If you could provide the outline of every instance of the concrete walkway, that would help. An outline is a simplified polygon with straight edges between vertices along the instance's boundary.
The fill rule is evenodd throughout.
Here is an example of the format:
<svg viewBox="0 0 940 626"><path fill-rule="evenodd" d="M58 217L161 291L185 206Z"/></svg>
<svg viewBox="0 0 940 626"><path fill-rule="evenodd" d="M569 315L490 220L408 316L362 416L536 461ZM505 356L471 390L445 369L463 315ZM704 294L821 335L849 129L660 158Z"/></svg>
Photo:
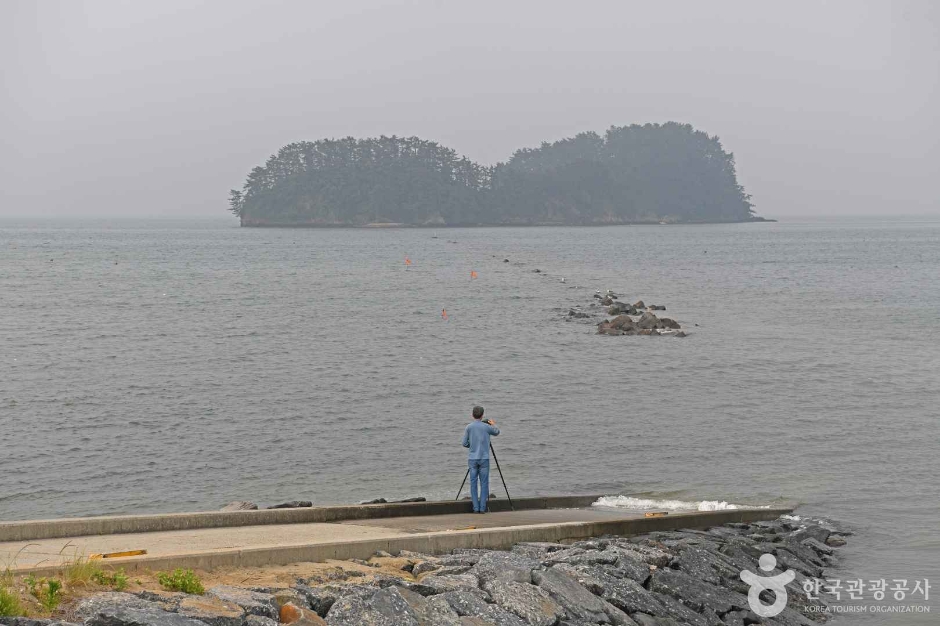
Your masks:
<svg viewBox="0 0 940 626"><path fill-rule="evenodd" d="M148 556L168 556L283 546L324 544L340 542L352 542L369 539L389 539L419 533L513 527L557 523L629 519L643 516L643 512L615 512L587 509L549 509L484 514L459 514L354 520L332 523L307 523L219 528L75 537L0 543L0 570L10 564L14 570L57 566L78 556L146 549ZM118 564L131 558L119 558L105 562Z"/></svg>
<svg viewBox="0 0 940 626"><path fill-rule="evenodd" d="M721 511L672 511L663 516L647 517L644 511L600 509L584 505L591 499L575 496L523 500L514 512L500 502L499 510L482 515L466 513L466 503L425 503L420 505L356 506L286 511L242 512L238 515L205 513L8 523L3 532L20 539L0 542L0 570L8 567L17 572L33 571L40 575L56 575L59 568L77 557L145 549L147 555L102 559L102 565L125 568L129 573L138 570L164 570L178 567L207 570L232 567L259 567L331 560L366 559L379 550L395 553L404 550L438 555L459 548L509 549L514 543L530 541L565 542L604 535L628 535L684 528L704 528L732 522L750 522L775 519L793 508L725 510ZM65 529L112 528L112 533L67 535ZM149 530L169 527L173 530Z"/></svg>

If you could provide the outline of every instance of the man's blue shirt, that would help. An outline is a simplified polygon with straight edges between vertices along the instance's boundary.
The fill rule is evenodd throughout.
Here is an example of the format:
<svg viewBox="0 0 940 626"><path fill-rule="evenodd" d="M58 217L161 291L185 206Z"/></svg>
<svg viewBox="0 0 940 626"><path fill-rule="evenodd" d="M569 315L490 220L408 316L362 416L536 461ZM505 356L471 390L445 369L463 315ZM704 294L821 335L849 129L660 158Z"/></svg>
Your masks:
<svg viewBox="0 0 940 626"><path fill-rule="evenodd" d="M498 428L485 423L481 420L473 420L475 421L467 425L462 442L463 447L469 448L468 460L484 459L489 460L490 436L497 436L500 432Z"/></svg>

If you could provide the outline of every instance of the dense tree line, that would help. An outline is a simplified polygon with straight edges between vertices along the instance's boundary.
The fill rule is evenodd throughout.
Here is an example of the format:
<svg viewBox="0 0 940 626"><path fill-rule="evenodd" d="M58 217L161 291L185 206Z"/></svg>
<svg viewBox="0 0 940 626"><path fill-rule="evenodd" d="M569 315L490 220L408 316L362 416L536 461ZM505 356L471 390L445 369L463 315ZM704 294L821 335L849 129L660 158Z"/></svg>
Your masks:
<svg viewBox="0 0 940 626"><path fill-rule="evenodd" d="M606 224L669 221L674 222L729 222L754 220L750 197L737 182L733 154L724 151L718 139L687 125L672 123L611 127L604 136L590 131L533 149L518 149L507 162L483 167L441 145L414 137L351 138L288 144L251 172L241 190L231 190L230 208L247 225L341 226L392 223L412 225L574 224Z"/></svg>

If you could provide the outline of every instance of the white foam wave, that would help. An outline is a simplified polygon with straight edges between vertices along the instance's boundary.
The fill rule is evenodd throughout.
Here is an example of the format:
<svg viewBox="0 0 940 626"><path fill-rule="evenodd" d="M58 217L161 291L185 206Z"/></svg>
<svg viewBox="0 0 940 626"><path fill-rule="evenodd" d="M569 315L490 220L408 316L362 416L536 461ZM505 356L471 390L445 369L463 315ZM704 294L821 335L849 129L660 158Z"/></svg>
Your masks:
<svg viewBox="0 0 940 626"><path fill-rule="evenodd" d="M663 500L646 499L627 496L605 496L598 499L592 506L646 510L652 509L712 511L763 508L771 508L767 506L750 506L730 503L726 501L713 501L709 500L697 501Z"/></svg>

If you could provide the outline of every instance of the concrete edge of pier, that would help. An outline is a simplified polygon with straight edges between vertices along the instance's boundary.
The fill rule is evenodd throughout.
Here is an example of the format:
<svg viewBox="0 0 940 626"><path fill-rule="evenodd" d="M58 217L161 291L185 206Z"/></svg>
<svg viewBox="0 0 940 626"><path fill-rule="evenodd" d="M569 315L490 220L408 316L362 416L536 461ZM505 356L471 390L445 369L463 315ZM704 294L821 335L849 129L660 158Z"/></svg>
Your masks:
<svg viewBox="0 0 940 626"><path fill-rule="evenodd" d="M80 536L151 532L298 523L327 523L350 520L413 516L439 515L470 512L473 508L468 500L333 506L224 512L219 511L148 515L111 516L4 522L0 522L0 542L37 540ZM544 496L513 499L515 510L588 507L602 495L575 495L571 496ZM510 511L508 500L494 499L489 502L490 511Z"/></svg>
<svg viewBox="0 0 940 626"><path fill-rule="evenodd" d="M793 507L763 509L743 509L669 514L664 516L584 522L572 522L409 534L390 538L347 541L301 545L269 546L256 548L146 557L122 558L114 567L120 566L128 572L182 568L210 571L219 568L260 567L305 562L320 562L331 560L368 559L380 550L395 554L402 550L431 554L440 554L463 548L505 550L520 542L568 542L607 535L629 536L659 531L704 528L735 522L748 523L771 520L792 512ZM60 567L46 567L18 570L17 574L55 575Z"/></svg>

